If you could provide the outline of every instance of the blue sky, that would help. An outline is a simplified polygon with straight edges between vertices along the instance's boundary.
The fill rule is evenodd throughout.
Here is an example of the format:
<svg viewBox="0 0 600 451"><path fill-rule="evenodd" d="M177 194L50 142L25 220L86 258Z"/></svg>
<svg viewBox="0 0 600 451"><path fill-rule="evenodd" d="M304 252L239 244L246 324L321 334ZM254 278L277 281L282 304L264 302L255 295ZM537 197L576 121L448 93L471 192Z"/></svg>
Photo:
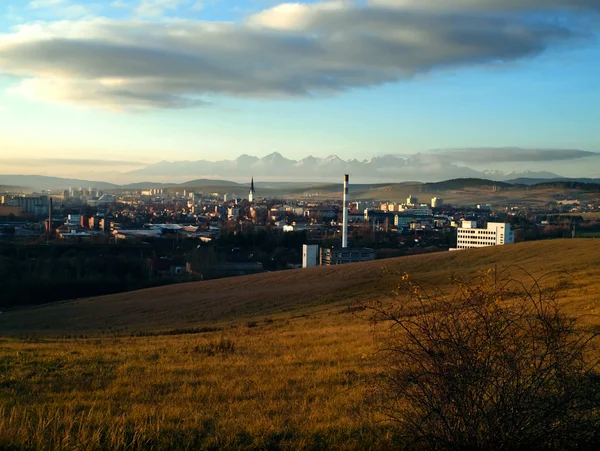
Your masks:
<svg viewBox="0 0 600 451"><path fill-rule="evenodd" d="M291 159L336 154L345 159L422 152L432 149L508 147L600 151L600 46L597 8L594 1L480 0L485 7L471 5L471 0L448 0L443 11L434 0L423 0L418 8L408 0L350 3L314 3L306 7L281 7L275 1L95 0L5 0L0 7L0 166L0 172L27 172L27 159L68 158L124 161L110 166L118 169L163 160L218 160L246 153L261 157L276 150ZM503 163L501 170L549 169L562 175L600 176L599 158L569 161ZM190 66L180 56L190 55Z"/></svg>

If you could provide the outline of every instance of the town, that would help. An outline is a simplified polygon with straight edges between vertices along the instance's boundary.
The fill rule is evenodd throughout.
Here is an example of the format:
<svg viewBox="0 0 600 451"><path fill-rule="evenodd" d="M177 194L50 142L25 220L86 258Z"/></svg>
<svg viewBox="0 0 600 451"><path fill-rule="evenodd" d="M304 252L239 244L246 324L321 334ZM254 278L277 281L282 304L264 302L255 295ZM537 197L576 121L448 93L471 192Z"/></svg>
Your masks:
<svg viewBox="0 0 600 451"><path fill-rule="evenodd" d="M600 236L599 203L592 185L579 187L579 191L556 189L556 200L542 204L516 200L510 204L494 202L494 196L499 190L497 183L489 187L489 202L473 204L451 201L428 193L410 194L402 198L392 194L387 198L367 198L364 185L351 186L346 175L344 194L340 184L301 191L263 195L254 180L232 193L227 186L218 191L175 187L102 191L93 187L29 193L6 190L0 197L0 272L11 282L4 287L4 304L45 302L71 296L93 295L185 281L202 280L320 265L337 264L551 238ZM461 188L467 189L475 183L485 193L490 182L464 179ZM25 283L28 277L38 278L37 284ZM447 188L456 188L457 181L449 181ZM424 189L413 186L404 189Z"/></svg>

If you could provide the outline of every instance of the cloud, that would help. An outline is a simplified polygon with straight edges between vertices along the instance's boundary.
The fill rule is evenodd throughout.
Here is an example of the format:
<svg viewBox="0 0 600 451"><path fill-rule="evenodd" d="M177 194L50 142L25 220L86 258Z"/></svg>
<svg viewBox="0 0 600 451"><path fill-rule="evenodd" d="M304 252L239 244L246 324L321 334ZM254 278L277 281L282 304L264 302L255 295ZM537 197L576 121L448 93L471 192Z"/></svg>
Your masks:
<svg viewBox="0 0 600 451"><path fill-rule="evenodd" d="M0 159L3 164L20 165L37 165L44 166L48 165L55 166L137 166L142 166L145 164L139 161L121 160L89 159L73 158L7 158L5 159Z"/></svg>
<svg viewBox="0 0 600 451"><path fill-rule="evenodd" d="M367 0L370 5L384 6L393 7L405 10L468 11L483 11L487 12L492 11L508 12L523 11L538 11L562 9L563 10L579 10L600 9L600 5L597 0L446 0L442 1L436 0Z"/></svg>
<svg viewBox="0 0 600 451"><path fill-rule="evenodd" d="M448 149L436 150L424 156L426 158L430 156L446 162L467 163L475 165L494 163L544 162L569 161L592 157L600 157L598 153L574 149L535 149L513 148L467 148L463 149Z"/></svg>
<svg viewBox="0 0 600 451"><path fill-rule="evenodd" d="M56 6L65 3L66 0L34 0L29 3L29 8L34 9L46 8Z"/></svg>
<svg viewBox="0 0 600 451"><path fill-rule="evenodd" d="M195 12L198 12L203 10L205 6L205 4L204 0L196 0L191 4L190 9Z"/></svg>
<svg viewBox="0 0 600 451"><path fill-rule="evenodd" d="M55 78L49 79L37 78L24 80L20 85L8 91L12 94L17 94L32 100L40 100L58 103L74 104L79 106L103 108L109 110L121 111L126 107L130 109L141 110L152 108L159 108L180 109L207 105L208 102L198 99L170 94L166 92L154 92L149 85L131 89L126 83L115 80L103 79L96 81L84 81Z"/></svg>
<svg viewBox="0 0 600 451"><path fill-rule="evenodd" d="M331 96L347 90L394 82L444 68L509 62L534 56L554 45L571 42L581 37L577 19L589 16L598 0L504 1L447 0L448 8L433 8L434 0L397 0L393 2L378 0L362 6L348 2L331 2L311 4L282 4L255 14L238 23L175 19L153 21L98 18L26 24L0 37L0 73L19 77L23 81L11 91L35 99L108 109L186 108L204 105L207 97L214 94L240 97L273 98L300 96ZM139 15L153 17L180 5L180 0L143 0L136 9ZM570 20L557 20L568 13Z"/></svg>
<svg viewBox="0 0 600 451"><path fill-rule="evenodd" d="M157 17L163 15L166 11L176 9L184 0L141 0L139 6L135 9L136 15L143 17Z"/></svg>
<svg viewBox="0 0 600 451"><path fill-rule="evenodd" d="M101 9L101 4L90 4L88 7L81 4L69 4L69 0L33 0L28 5L29 9L42 10L46 14L50 13L53 17L60 17L65 20L72 19L77 19L88 16L91 16L93 12Z"/></svg>

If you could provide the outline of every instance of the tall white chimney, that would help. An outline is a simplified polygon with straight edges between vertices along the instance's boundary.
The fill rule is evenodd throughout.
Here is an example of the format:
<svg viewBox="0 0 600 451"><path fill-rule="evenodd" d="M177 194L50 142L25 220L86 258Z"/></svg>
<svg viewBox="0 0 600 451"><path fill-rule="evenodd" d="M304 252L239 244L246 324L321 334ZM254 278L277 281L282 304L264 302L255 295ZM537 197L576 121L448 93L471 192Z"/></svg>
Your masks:
<svg viewBox="0 0 600 451"><path fill-rule="evenodd" d="M348 189L349 175L345 173L344 177L344 181L343 204L343 220L342 241L342 248L348 248Z"/></svg>

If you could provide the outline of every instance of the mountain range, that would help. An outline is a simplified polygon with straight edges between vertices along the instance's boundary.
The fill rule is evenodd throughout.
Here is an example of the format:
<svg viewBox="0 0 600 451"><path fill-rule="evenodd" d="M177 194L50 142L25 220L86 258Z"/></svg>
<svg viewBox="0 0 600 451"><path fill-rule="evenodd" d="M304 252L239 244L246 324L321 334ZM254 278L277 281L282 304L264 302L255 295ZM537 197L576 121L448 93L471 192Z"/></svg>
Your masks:
<svg viewBox="0 0 600 451"><path fill-rule="evenodd" d="M209 161L205 160L189 161L163 161L125 173L130 179L174 182L197 177L214 178L249 179L253 176L264 180L335 181L345 173L351 173L353 180L364 182L368 181L389 182L412 181L430 182L458 178L484 178L499 181L503 181L518 178L534 178L553 179L562 177L554 173L543 171L504 172L495 170L491 171L482 171L451 163L444 159L438 159L429 154L417 154L407 157L387 155L361 160L354 159L344 160L335 154L323 158L311 156L298 160L288 159L276 151L262 158L244 154L233 160Z"/></svg>
<svg viewBox="0 0 600 451"><path fill-rule="evenodd" d="M66 178L35 175L24 175L12 174L0 175L0 186L55 190L70 187L86 187L91 186L101 189L136 189L156 187L179 186L212 187L227 186L231 187L248 185L251 179L264 188L279 189L293 185L297 188L318 184L339 183L343 174L350 174L352 184L426 183L455 179L481 179L527 185L551 181L574 181L586 183L598 183L598 178L566 178L549 171L521 171L479 170L460 164L447 155L424 153L407 156L387 155L361 160L354 159L344 160L336 155L321 157L309 156L300 160L287 159L277 151L261 158L244 154L233 160L210 161L206 160L188 161L163 161L126 172L96 173L82 173L80 178Z"/></svg>

